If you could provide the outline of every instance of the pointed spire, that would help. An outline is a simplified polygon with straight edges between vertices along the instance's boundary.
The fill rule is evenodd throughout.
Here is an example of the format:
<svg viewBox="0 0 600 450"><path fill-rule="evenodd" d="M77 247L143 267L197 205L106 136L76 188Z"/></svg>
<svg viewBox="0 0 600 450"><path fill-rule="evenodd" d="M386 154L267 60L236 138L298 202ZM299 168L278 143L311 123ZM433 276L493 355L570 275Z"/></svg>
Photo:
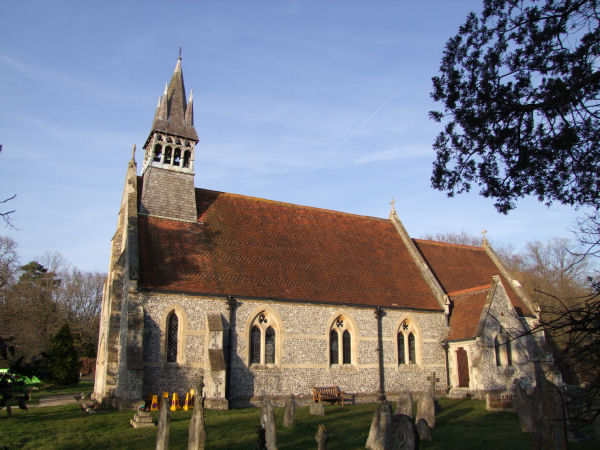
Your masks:
<svg viewBox="0 0 600 450"><path fill-rule="evenodd" d="M193 90L190 90L190 95L185 114L185 121L187 125L192 126L193 126Z"/></svg>
<svg viewBox="0 0 600 450"><path fill-rule="evenodd" d="M133 145L132 154L132 158L131 158L134 162L135 158L136 146L136 144Z"/></svg>

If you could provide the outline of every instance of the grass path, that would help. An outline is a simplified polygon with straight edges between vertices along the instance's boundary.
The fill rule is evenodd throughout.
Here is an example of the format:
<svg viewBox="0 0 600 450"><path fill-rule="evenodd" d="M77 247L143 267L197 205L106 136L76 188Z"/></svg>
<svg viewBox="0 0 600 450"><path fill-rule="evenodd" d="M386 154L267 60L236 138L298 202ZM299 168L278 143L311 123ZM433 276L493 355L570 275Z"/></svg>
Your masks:
<svg viewBox="0 0 600 450"><path fill-rule="evenodd" d="M92 415L84 413L77 404L67 406L32 409L28 412L15 410L11 419L7 419L5 411L0 412L0 448L86 449L122 448L127 449L152 449L155 445L156 428L133 429L129 424L133 411L102 411ZM485 411L485 402L473 400L455 400L441 399L442 411L438 414L436 427L433 431L433 442L422 445L421 449L508 449L512 450L533 448L532 436L521 433L516 415L509 413L492 413ZM330 435L328 449L364 449L375 405L370 405L326 406L325 417L309 416L308 407L298 407L294 427L287 429L282 426L283 409L276 409L279 449L316 449L314 436L319 423L324 423ZM255 429L259 421L259 409L249 409L225 411L206 411L207 449L255 449ZM183 449L187 447L188 424L191 412L178 411L171 414L170 449ZM578 450L597 448L593 442L570 446ZM156 422L157 414L153 413Z"/></svg>

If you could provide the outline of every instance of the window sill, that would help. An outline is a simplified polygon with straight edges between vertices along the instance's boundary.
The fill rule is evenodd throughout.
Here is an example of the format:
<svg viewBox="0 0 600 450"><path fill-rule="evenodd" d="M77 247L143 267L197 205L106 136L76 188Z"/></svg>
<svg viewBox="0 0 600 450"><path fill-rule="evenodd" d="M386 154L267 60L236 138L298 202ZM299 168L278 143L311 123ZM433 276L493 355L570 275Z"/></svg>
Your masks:
<svg viewBox="0 0 600 450"><path fill-rule="evenodd" d="M266 365L254 363L255 364L250 365L249 368L250 370L263 371L267 371L280 370L280 369L279 365L275 364L266 364Z"/></svg>
<svg viewBox="0 0 600 450"><path fill-rule="evenodd" d="M329 366L329 370L336 371L353 371L357 370L354 364L342 364L344 365L337 364L333 364Z"/></svg>

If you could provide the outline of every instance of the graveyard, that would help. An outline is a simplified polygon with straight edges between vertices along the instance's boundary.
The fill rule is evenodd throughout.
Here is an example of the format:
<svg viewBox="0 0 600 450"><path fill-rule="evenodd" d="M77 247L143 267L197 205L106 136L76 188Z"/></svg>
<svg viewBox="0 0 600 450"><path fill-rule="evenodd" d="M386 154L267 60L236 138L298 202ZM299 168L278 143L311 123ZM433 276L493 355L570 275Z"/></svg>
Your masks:
<svg viewBox="0 0 600 450"><path fill-rule="evenodd" d="M86 413L78 403L73 405L42 408L30 407L28 411L14 410L11 418L7 417L4 411L0 417L0 446L7 448L108 448L148 449L156 447L157 427L135 429L129 424L134 415L132 411L97 410L95 414ZM420 449L520 449L533 448L533 435L520 432L519 420L515 413L485 411L485 401L467 399L440 399L441 410L436 414L436 425L431 431L433 441L420 443ZM317 448L315 437L320 424L325 425L329 437L327 449L357 449L364 448L377 404L347 405L325 405L325 416L310 415L308 406L297 405L294 423L289 427L284 427L284 408L274 408L278 449L306 449ZM206 410L204 419L206 434L205 449L256 449L257 429L261 424L260 411L257 407L224 411ZM187 448L189 424L193 411L178 410L170 413L169 449ZM595 449L596 442L592 440L583 443L569 442L569 449ZM158 412L151 412L153 423L158 422ZM392 408L396 408L396 399L392 399ZM587 433L592 439L594 433Z"/></svg>

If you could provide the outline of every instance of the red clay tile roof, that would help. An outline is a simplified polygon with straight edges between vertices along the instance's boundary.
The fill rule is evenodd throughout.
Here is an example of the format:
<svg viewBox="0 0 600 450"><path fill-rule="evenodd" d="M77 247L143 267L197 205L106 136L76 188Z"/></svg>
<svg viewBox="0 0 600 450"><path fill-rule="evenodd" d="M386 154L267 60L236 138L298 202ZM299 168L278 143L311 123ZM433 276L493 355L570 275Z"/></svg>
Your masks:
<svg viewBox="0 0 600 450"><path fill-rule="evenodd" d="M511 284L501 275L499 270L482 247L477 247L414 239L414 242L434 273L440 283L447 293L451 293L490 284L494 275L498 275L518 315L534 315L512 288Z"/></svg>
<svg viewBox="0 0 600 450"><path fill-rule="evenodd" d="M196 189L199 222L191 223L139 215L140 288L199 293L351 304L393 306L441 311L442 310L402 242L396 230L389 220L343 213L200 189Z"/></svg>
<svg viewBox="0 0 600 450"><path fill-rule="evenodd" d="M482 312L491 284L485 286L481 286L473 290L468 290L450 296L453 302L453 307L450 319L450 330L449 340L471 339L475 337Z"/></svg>

